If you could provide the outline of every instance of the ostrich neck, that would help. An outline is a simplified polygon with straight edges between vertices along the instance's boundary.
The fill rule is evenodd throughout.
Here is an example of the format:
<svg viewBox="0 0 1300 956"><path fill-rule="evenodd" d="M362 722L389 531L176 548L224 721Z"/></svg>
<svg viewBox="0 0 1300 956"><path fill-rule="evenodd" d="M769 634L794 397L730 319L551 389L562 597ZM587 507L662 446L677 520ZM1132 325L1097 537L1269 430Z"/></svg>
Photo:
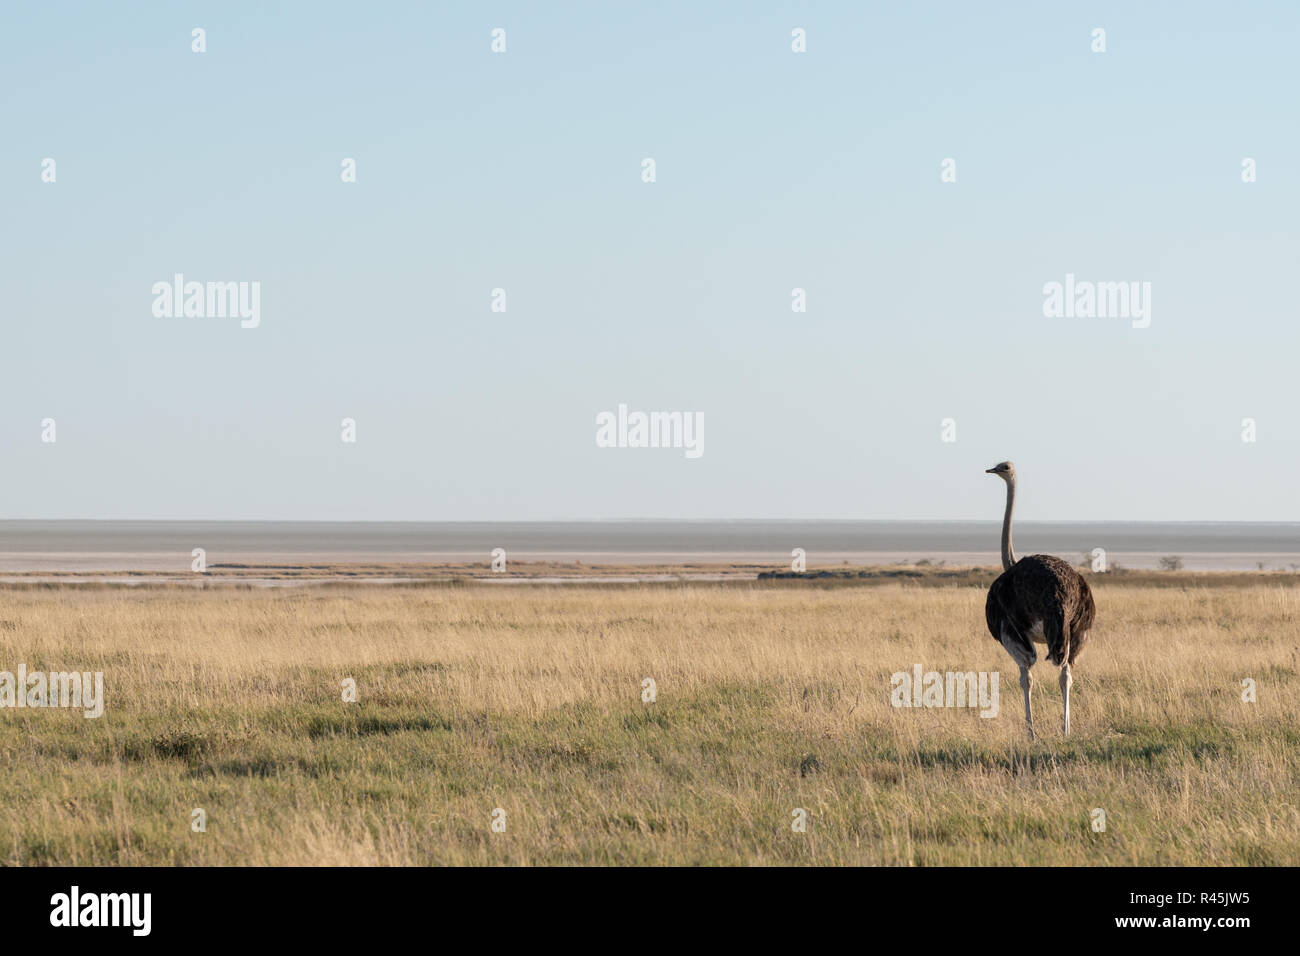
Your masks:
<svg viewBox="0 0 1300 956"><path fill-rule="evenodd" d="M1009 570L1016 561L1012 546L1012 517L1016 487L1014 478L1007 481L1007 489L1006 506L1002 531L1001 546L1002 563L1005 570Z"/></svg>

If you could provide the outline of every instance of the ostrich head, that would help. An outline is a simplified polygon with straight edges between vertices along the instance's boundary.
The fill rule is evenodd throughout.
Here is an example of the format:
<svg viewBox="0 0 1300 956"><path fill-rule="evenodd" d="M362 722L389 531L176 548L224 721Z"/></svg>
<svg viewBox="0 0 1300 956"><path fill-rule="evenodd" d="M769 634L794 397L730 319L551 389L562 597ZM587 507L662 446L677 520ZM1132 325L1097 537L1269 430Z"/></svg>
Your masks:
<svg viewBox="0 0 1300 956"><path fill-rule="evenodd" d="M987 470L986 468L986 473L994 474L1006 481L1012 481L1015 477L1015 471L1013 463L1009 461L1004 461Z"/></svg>

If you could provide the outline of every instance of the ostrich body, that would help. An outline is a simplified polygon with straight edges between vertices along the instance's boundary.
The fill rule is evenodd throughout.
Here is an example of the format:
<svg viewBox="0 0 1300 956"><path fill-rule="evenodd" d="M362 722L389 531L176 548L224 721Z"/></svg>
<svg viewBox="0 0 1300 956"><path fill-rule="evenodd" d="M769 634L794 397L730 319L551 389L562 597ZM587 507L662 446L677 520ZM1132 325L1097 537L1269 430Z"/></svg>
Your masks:
<svg viewBox="0 0 1300 956"><path fill-rule="evenodd" d="M1084 645L1095 618L1095 608L1090 589L1085 579L1064 560L1050 555L1031 555L1017 560L1012 549L1011 523L1016 489L1016 475L1012 462L1003 462L985 472L997 475L1007 483L1007 494L1001 544L1003 572L990 587L986 603L986 621L991 634L1010 654L1019 666L1028 730L1031 740L1034 736L1030 699L1032 686L1030 669L1037 660L1035 643L1046 644L1048 661L1061 667L1059 681L1064 703L1063 733L1068 736L1070 723L1069 693L1072 682L1071 667Z"/></svg>

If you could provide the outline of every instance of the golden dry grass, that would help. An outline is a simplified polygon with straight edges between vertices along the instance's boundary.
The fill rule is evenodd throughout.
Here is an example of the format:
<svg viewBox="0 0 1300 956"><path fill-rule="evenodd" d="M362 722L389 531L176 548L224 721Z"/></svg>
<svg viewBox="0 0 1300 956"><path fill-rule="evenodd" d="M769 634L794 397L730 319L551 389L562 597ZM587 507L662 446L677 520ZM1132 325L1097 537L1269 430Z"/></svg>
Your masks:
<svg viewBox="0 0 1300 956"><path fill-rule="evenodd" d="M0 592L0 669L103 670L108 704L100 720L56 710L0 710L0 858L10 864L689 864L1300 864L1300 593L1262 578L1254 585L1162 587L1096 585L1100 622L1076 668L1072 738L1061 741L1055 669L1040 662L1034 704L1041 740L1026 742L1014 666L984 629L982 587L809 587L736 585L339 588L326 590L18 589ZM919 663L927 670L1000 671L1001 715L983 720L972 710L895 709L889 705L889 675ZM356 679L360 701L342 702L340 680ZM641 680L656 680L658 703L641 703ZM792 809L808 811L807 833L791 832ZM1241 701L1241 680L1258 682L1258 702ZM196 806L208 813L207 833L189 829ZM1092 832L1089 812L1105 808L1107 831ZM506 833L491 832L491 812L506 810Z"/></svg>

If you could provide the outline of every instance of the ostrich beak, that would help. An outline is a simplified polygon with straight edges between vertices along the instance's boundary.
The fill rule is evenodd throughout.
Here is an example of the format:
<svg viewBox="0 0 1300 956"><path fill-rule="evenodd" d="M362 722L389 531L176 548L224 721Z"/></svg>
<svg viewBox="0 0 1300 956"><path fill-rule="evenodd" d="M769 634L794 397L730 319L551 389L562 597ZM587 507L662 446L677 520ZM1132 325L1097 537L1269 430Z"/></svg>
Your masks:
<svg viewBox="0 0 1300 956"><path fill-rule="evenodd" d="M995 473L996 469L991 468L985 470L985 473Z"/></svg>

